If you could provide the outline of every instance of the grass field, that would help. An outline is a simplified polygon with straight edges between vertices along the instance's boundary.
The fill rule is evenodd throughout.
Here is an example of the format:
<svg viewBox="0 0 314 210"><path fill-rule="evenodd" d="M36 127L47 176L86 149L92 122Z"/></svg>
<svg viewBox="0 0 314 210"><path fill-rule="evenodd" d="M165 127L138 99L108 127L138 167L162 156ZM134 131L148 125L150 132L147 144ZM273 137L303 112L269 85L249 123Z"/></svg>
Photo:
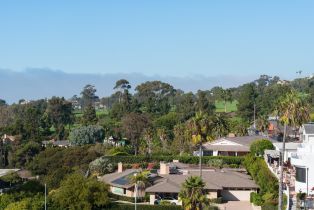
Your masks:
<svg viewBox="0 0 314 210"><path fill-rule="evenodd" d="M237 106L238 102L236 101L232 101L234 102L229 103L231 102L227 102L227 112L233 112L237 111ZM215 104L216 108L216 112L223 112L225 111L224 102L222 101L216 101Z"/></svg>
<svg viewBox="0 0 314 210"><path fill-rule="evenodd" d="M109 113L108 110L100 109L98 110L96 110L96 115L98 116L107 115ZM74 110L74 115L77 117L79 117L83 115L83 112L80 110L76 110L75 112Z"/></svg>

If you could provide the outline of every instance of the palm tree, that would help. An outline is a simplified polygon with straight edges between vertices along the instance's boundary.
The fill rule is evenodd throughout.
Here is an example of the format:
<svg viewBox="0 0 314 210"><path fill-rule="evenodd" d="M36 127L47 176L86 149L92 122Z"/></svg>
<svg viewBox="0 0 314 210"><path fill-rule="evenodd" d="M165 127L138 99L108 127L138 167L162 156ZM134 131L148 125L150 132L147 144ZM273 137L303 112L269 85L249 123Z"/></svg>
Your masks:
<svg viewBox="0 0 314 210"><path fill-rule="evenodd" d="M199 146L199 161L200 177L202 177L202 143L212 139L209 134L211 130L210 121L209 117L201 111L196 113L195 118L194 116L190 122L193 133L192 139L194 144L195 145Z"/></svg>
<svg viewBox="0 0 314 210"><path fill-rule="evenodd" d="M229 123L227 119L225 114L221 113L218 113L214 115L212 121L213 131L216 137L221 138L222 136L226 136L229 132L230 131L229 126L230 128Z"/></svg>
<svg viewBox="0 0 314 210"><path fill-rule="evenodd" d="M204 188L205 184L201 178L202 177L194 176L190 176L190 177L186 179L184 183L183 182L181 190L179 193L179 198L182 202L183 207L187 210L201 210L203 204L207 204L208 203L208 199L206 197Z"/></svg>
<svg viewBox="0 0 314 210"><path fill-rule="evenodd" d="M149 178L149 171L140 171L134 174L129 176L130 181L135 187L135 200L137 197L137 191L141 192L138 194L142 195L142 192L144 192L146 187L149 185L150 185Z"/></svg>
<svg viewBox="0 0 314 210"><path fill-rule="evenodd" d="M280 156L280 172L279 195L279 202L278 209L281 210L283 205L283 164L285 149L286 133L287 127L288 125L299 128L303 123L308 121L310 119L309 110L309 105L306 100L305 96L300 93L299 93L294 90L292 90L289 92L281 98L280 98L278 106L276 110L277 113L280 118L281 123L284 124L283 146L281 155Z"/></svg>
<svg viewBox="0 0 314 210"><path fill-rule="evenodd" d="M262 132L263 133L268 130L269 123L268 119L266 115L261 115L263 116L258 117L257 122L256 121L258 131Z"/></svg>

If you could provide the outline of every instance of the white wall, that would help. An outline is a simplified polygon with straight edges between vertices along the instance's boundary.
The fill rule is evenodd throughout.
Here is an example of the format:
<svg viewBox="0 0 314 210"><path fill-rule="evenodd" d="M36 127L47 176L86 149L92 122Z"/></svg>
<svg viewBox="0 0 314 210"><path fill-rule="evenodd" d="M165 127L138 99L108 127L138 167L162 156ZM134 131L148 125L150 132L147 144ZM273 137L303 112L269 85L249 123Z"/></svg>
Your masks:
<svg viewBox="0 0 314 210"><path fill-rule="evenodd" d="M256 191L244 190L222 190L221 193L223 200L230 201L250 201L250 193Z"/></svg>

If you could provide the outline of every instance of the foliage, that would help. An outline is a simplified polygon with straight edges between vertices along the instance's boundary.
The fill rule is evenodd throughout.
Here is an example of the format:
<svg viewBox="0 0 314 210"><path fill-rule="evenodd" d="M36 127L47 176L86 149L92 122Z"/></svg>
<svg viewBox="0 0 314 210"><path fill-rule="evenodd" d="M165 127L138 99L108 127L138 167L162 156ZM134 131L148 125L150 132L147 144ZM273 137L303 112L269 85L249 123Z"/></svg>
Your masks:
<svg viewBox="0 0 314 210"><path fill-rule="evenodd" d="M148 116L144 114L134 113L129 113L131 114L127 114L122 120L122 126L125 136L130 140L135 152L135 155L137 155L139 147L139 140L143 133L145 129L146 128L150 127L151 121Z"/></svg>
<svg viewBox="0 0 314 210"><path fill-rule="evenodd" d="M156 205L140 205L138 208L138 209L143 210L182 210L184 209L180 206L178 206L170 205L172 206ZM111 210L132 210L134 209L134 205L125 204L122 204L118 205L114 205L111 207L106 209ZM217 210L215 209L208 209L211 210Z"/></svg>
<svg viewBox="0 0 314 210"><path fill-rule="evenodd" d="M254 112L254 108L256 101L257 94L255 85L252 83L248 84L243 85L242 90L239 97L238 102L237 109L238 107L238 113L244 120L248 121L252 121L253 119Z"/></svg>
<svg viewBox="0 0 314 210"><path fill-rule="evenodd" d="M35 142L31 141L23 145L15 151L10 158L11 165L12 165L15 167L22 167L26 164L30 163L34 156L40 152L41 150L41 145Z"/></svg>
<svg viewBox="0 0 314 210"><path fill-rule="evenodd" d="M263 156L264 155L264 151L266 150L270 150L274 149L274 147L271 141L270 141L266 139L259 139L261 140L257 140L253 142L252 143L250 146L250 152L255 155L259 156Z"/></svg>
<svg viewBox="0 0 314 210"><path fill-rule="evenodd" d="M268 168L265 162L262 158L256 157L251 154L245 157L244 164L247 170L255 181L259 186L260 190L258 194L252 194L251 197L253 203L257 205L263 204L266 203L272 203L275 205L277 204L278 194L278 181L274 176L270 170Z"/></svg>
<svg viewBox="0 0 314 210"><path fill-rule="evenodd" d="M139 156L104 156L100 158L108 158L112 164L121 162L125 164L146 163L158 163L161 161L170 162L174 160L180 160L178 161L182 163L193 164L197 164L199 160L199 157L195 156L177 156L173 155L163 156L157 155L159 156L154 156L154 155L150 157L146 156L142 156L138 155ZM209 162L211 160L222 160L224 166L225 165L229 165L234 164L238 166L239 166L243 163L244 157L219 156L204 156L202 158L205 164Z"/></svg>
<svg viewBox="0 0 314 210"><path fill-rule="evenodd" d="M94 174L101 175L114 172L115 166L114 164L110 162L108 158L98 158L90 163L89 168L91 173Z"/></svg>
<svg viewBox="0 0 314 210"><path fill-rule="evenodd" d="M56 138L61 140L65 137L64 132L64 127L69 124L73 124L73 114L72 103L71 103L67 101L62 97L63 98L56 97L52 97L52 98L48 100L47 113L53 125L56 130Z"/></svg>
<svg viewBox="0 0 314 210"><path fill-rule="evenodd" d="M42 185L37 181L28 181L20 185L16 185L15 188L12 188L4 194L0 196L0 210L6 209L24 209L20 207L26 206L28 208L23 208L26 209L42 209L43 203L44 189Z"/></svg>
<svg viewBox="0 0 314 210"><path fill-rule="evenodd" d="M93 144L97 142L101 142L104 138L104 130L101 126L95 125L91 125L87 126L83 126L72 130L69 137L70 142L74 145L78 145Z"/></svg>
<svg viewBox="0 0 314 210"><path fill-rule="evenodd" d="M71 173L74 171L79 171L86 172L88 168L90 163L99 157L104 155L105 151L102 149L103 145L85 145L87 146L64 148L48 148L37 155L27 166L34 174L39 175L44 182L46 182L49 189L56 189L67 174Z"/></svg>
<svg viewBox="0 0 314 210"><path fill-rule="evenodd" d="M108 190L108 186L101 182L98 182L95 178L91 178L85 179L81 174L76 173L69 175L66 179L62 181L60 187L56 190L51 192L49 195L52 201L53 205L58 207L62 209L91 209L96 207L98 208L107 206L109 203Z"/></svg>
<svg viewBox="0 0 314 210"><path fill-rule="evenodd" d="M202 205L208 204L208 200L206 197L204 188L205 184L201 178L202 177L194 176L189 176L182 185L182 187L179 193L179 196L182 201L182 203L183 207L187 210L191 210L202 209Z"/></svg>
<svg viewBox="0 0 314 210"><path fill-rule="evenodd" d="M83 125L88 125L92 124L92 125L97 123L97 119L95 107L92 105L87 105L84 109L83 115L82 117L82 121Z"/></svg>

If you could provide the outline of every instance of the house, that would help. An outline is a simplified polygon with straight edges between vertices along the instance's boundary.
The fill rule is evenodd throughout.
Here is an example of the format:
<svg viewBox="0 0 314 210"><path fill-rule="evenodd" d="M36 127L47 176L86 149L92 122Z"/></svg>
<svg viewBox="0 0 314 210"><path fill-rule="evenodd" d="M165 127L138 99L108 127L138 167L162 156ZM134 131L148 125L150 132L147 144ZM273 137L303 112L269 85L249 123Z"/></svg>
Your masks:
<svg viewBox="0 0 314 210"><path fill-rule="evenodd" d="M1 139L2 139L2 142L5 143L11 143L15 141L16 140L15 136L11 136L11 135L4 134Z"/></svg>
<svg viewBox="0 0 314 210"><path fill-rule="evenodd" d="M296 152L298 147L302 144L298 142L288 142L286 143L285 144L284 161L285 162L290 162L290 161L292 154ZM275 150L281 153L283 152L283 143L281 142L274 142L273 144L275 148Z"/></svg>
<svg viewBox="0 0 314 210"><path fill-rule="evenodd" d="M204 168L202 172L202 178L205 183L205 188L208 198L215 198L222 197L223 200L230 201L250 201L250 192L256 192L259 188L251 178L245 171L226 169L216 169ZM198 176L199 172L198 167L194 165L190 165L174 162L172 163L160 163L160 169L155 172L151 172L150 177L151 186L150 186L145 189L145 193L138 195L139 197L149 194L150 198L150 204L154 204L157 198L171 197L179 201L178 195L182 185L189 176ZM122 172L122 165L120 162L118 172L105 175L99 178L100 180L110 184L110 190L112 193L129 197L134 197L134 185L130 183L130 177L137 173L139 169L128 169ZM170 170L175 166L177 170Z"/></svg>
<svg viewBox="0 0 314 210"><path fill-rule="evenodd" d="M271 141L275 141L267 137L255 135L253 136L231 137L224 137L216 140L212 142L208 142L203 145L203 155L206 156L242 156L248 154L250 151L250 147L251 143L259 139L268 139ZM199 151L195 151L193 155L199 155Z"/></svg>
<svg viewBox="0 0 314 210"><path fill-rule="evenodd" d="M295 192L304 192L308 194L314 194L312 190L314 187L314 124L305 124L301 127L300 132L302 143L297 147L297 151L291 154L291 163L295 169Z"/></svg>
<svg viewBox="0 0 314 210"><path fill-rule="evenodd" d="M118 163L118 171L114 173L107 174L101 177L99 180L104 182L110 185L110 192L114 194L120 195L128 197L134 197L135 195L134 190L135 192L134 184L131 183L130 177L134 176L136 173L140 172L140 169L129 169L123 170L122 165L122 163ZM137 197L144 197L145 194L138 194Z"/></svg>
<svg viewBox="0 0 314 210"><path fill-rule="evenodd" d="M42 146L46 147L50 145L52 146L59 147L66 147L64 148L71 146L70 142L67 140L57 140L51 139L53 140L46 141L42 141Z"/></svg>

